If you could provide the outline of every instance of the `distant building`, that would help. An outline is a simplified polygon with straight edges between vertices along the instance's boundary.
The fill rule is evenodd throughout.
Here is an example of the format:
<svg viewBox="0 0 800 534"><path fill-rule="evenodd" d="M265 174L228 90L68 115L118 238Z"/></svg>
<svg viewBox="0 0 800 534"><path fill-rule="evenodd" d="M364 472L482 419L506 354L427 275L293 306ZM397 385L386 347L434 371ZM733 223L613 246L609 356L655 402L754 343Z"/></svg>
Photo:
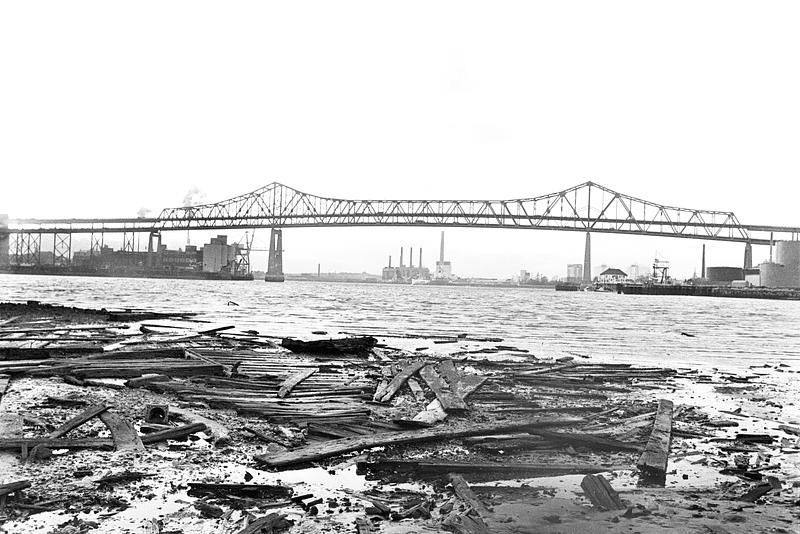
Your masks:
<svg viewBox="0 0 800 534"><path fill-rule="evenodd" d="M583 280L583 264L567 264L567 282L579 282Z"/></svg>
<svg viewBox="0 0 800 534"><path fill-rule="evenodd" d="M609 266L605 264L601 264L600 266L595 268L594 271L594 277L597 278L605 271L609 269Z"/></svg>
<svg viewBox="0 0 800 534"><path fill-rule="evenodd" d="M211 238L210 243L203 245L202 258L202 270L206 272L219 272L223 270L232 271L238 254L238 244L227 245L227 236L223 235L219 235L215 238Z"/></svg>
<svg viewBox="0 0 800 534"><path fill-rule="evenodd" d="M624 272L618 269L614 268L608 268L600 273L598 276L598 282L605 284L611 284L622 283L628 280L628 275Z"/></svg>

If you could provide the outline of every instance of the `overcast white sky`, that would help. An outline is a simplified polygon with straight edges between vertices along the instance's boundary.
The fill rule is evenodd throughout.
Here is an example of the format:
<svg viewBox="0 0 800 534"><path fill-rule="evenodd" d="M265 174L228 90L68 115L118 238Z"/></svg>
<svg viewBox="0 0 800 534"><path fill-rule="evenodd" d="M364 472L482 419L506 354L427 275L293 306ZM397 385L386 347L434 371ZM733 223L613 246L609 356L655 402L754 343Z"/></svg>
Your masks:
<svg viewBox="0 0 800 534"><path fill-rule="evenodd" d="M800 225L797 210L800 163L800 2L789 2L375 2L103 2L2 2L0 8L0 208L12 217L135 216L140 210L179 206L194 187L209 201L222 200L277 180L307 192L345 198L517 198L550 193L590 179L618 191L669 205L735 211L742 223ZM459 275L509 276L522 269L564 275L565 264L582 260L582 234L463 229L448 231L448 255ZM437 229L291 229L284 232L286 271L347 270L377 272L401 245L423 247L431 265L438 245ZM656 251L672 261L676 275L699 269L700 241L600 235L594 237L594 262L625 267L633 262L650 263ZM744 246L709 243L709 265L741 265ZM171 245L185 244L186 235L171 234ZM764 247L754 250L757 263L768 255ZM269 232L260 230L256 240L263 246Z"/></svg>

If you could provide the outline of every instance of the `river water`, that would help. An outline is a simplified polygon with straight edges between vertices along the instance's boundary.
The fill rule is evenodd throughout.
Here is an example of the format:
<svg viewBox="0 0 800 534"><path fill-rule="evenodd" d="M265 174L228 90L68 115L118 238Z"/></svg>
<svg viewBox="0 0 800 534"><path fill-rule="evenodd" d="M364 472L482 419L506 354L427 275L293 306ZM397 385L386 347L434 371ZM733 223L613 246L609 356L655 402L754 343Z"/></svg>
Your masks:
<svg viewBox="0 0 800 534"><path fill-rule="evenodd" d="M610 293L557 292L551 289L392 285L288 281L284 283L246 282L0 275L0 301L37 300L48 303L95 308L136 308L163 311L190 311L213 323L234 324L241 329L254 329L265 335L309 337L312 330L324 330L330 333L449 335L466 333L470 337L503 338L502 344L526 349L539 358L577 353L609 361L649 363L676 366L700 366L744 368L765 363L800 367L800 302L702 297L617 295ZM424 345L423 340L387 338L386 342L396 347L413 348ZM430 349L470 349L470 342L458 346L432 345Z"/></svg>

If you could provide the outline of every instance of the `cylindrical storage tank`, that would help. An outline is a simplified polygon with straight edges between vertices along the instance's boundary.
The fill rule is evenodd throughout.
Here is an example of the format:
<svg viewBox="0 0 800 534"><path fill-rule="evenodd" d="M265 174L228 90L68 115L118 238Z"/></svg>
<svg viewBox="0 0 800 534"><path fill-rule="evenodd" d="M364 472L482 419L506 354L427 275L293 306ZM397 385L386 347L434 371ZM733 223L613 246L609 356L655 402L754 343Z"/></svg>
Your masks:
<svg viewBox="0 0 800 534"><path fill-rule="evenodd" d="M787 272L786 274L789 278L787 287L800 287L800 241L778 241L776 245L776 262L784 265Z"/></svg>
<svg viewBox="0 0 800 534"><path fill-rule="evenodd" d="M706 272L706 278L711 282L724 283L728 283L734 280L744 280L744 276L743 269L738 267L707 267Z"/></svg>
<svg viewBox="0 0 800 534"><path fill-rule="evenodd" d="M759 265L760 277L760 284L765 287L771 287L775 288L786 287L795 287L796 284L789 272L784 265L777 263L769 262L765 262Z"/></svg>

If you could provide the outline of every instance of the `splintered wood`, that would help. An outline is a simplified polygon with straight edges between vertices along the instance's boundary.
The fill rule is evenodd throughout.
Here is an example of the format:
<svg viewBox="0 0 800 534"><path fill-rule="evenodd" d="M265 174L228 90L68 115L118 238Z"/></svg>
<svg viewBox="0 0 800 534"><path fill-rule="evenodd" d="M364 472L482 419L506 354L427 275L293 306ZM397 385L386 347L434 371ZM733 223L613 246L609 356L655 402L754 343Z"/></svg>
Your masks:
<svg viewBox="0 0 800 534"><path fill-rule="evenodd" d="M646 481L656 484L664 485L672 436L673 402L660 398L651 434L644 451L638 460L637 465Z"/></svg>

